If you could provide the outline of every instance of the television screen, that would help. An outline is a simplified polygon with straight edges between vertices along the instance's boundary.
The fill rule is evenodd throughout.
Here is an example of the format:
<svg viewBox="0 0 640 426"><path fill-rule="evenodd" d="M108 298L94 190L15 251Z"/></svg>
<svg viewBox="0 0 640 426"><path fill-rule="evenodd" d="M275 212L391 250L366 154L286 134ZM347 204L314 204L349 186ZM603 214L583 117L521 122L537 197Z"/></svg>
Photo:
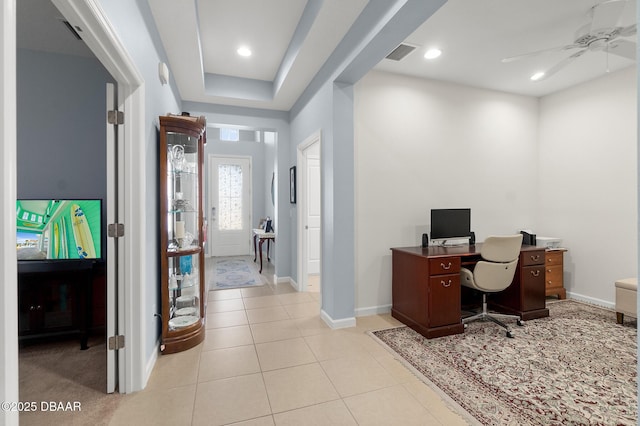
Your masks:
<svg viewBox="0 0 640 426"><path fill-rule="evenodd" d="M101 259L101 200L81 200L18 200L16 205L17 227L16 243L18 260L80 259Z"/></svg>
<svg viewBox="0 0 640 426"><path fill-rule="evenodd" d="M470 209L466 208L459 209L431 209L431 239L457 239L468 238L470 235Z"/></svg>

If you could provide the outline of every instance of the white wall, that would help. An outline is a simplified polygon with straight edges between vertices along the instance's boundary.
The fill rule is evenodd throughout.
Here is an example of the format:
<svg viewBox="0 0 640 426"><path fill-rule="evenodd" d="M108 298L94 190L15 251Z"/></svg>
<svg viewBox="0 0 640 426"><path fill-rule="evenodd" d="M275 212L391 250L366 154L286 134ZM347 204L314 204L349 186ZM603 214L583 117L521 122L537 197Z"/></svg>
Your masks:
<svg viewBox="0 0 640 426"><path fill-rule="evenodd" d="M445 207L471 207L473 228L480 242L491 233L507 233L531 227L538 235L560 237L569 250L565 255L565 284L570 296L607 306L614 306L614 279L637 275L637 107L636 68L632 67L559 93L539 99L372 71L355 88L356 199L356 313L360 315L387 310L391 303L391 246L419 246L421 233L429 231L429 209Z"/></svg>
<svg viewBox="0 0 640 426"><path fill-rule="evenodd" d="M615 298L614 283L616 279L637 275L637 71L634 66L541 99L540 108L539 208L537 234L561 237L569 250L565 255L565 286L570 296L612 306Z"/></svg>
<svg viewBox="0 0 640 426"><path fill-rule="evenodd" d="M534 98L513 95L434 81L372 71L355 86L356 206L356 313L361 315L388 310L391 303L391 247L420 245L422 232L429 232L430 208L470 207L472 212L472 228L480 242L490 234L513 233L519 229L535 228L537 188L537 122L538 101Z"/></svg>

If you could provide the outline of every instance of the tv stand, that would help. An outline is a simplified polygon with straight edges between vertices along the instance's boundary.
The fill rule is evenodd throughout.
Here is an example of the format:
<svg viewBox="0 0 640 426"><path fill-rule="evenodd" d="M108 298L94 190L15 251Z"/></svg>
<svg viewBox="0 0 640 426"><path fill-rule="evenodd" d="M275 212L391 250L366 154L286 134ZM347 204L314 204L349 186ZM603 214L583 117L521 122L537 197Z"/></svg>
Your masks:
<svg viewBox="0 0 640 426"><path fill-rule="evenodd" d="M18 261L18 283L19 341L24 342L37 339L50 339L67 335L80 335L80 349L84 350L88 349L88 337L92 322L93 308L93 271L96 261L78 260L64 260L44 261Z"/></svg>

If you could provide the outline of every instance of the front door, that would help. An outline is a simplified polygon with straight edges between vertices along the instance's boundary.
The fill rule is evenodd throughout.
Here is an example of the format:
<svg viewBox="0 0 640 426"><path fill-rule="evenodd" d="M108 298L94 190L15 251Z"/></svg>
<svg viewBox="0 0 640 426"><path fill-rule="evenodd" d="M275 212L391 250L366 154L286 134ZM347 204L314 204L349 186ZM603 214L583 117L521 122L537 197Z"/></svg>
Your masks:
<svg viewBox="0 0 640 426"><path fill-rule="evenodd" d="M209 159L209 203L208 216L210 254L214 256L226 256L249 255L251 251L251 225L252 221L251 194L251 159L246 157L223 157L211 155Z"/></svg>

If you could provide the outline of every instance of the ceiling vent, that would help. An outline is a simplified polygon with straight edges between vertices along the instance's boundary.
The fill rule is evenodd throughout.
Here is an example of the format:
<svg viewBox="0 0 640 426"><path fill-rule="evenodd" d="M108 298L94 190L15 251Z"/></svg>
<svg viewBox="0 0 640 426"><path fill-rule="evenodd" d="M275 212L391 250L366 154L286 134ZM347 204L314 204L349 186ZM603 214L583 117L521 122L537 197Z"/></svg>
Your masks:
<svg viewBox="0 0 640 426"><path fill-rule="evenodd" d="M73 35L76 39L81 40L83 40L82 39L78 32L68 21L64 20L63 19L63 23ZM78 29L80 28L78 27L77 27Z"/></svg>
<svg viewBox="0 0 640 426"><path fill-rule="evenodd" d="M397 61L401 60L414 50L416 46L405 44L401 44L396 47L393 51L386 56L386 59Z"/></svg>

